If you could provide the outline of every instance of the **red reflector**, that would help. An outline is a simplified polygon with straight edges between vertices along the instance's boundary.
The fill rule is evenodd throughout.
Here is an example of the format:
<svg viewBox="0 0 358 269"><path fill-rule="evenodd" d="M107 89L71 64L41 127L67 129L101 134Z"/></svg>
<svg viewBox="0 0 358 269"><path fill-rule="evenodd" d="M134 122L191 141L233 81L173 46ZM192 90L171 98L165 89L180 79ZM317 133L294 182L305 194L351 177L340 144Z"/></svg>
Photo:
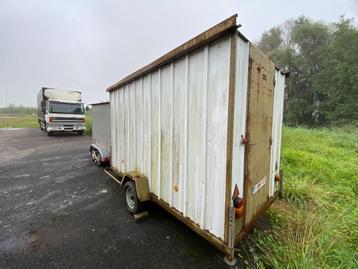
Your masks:
<svg viewBox="0 0 358 269"><path fill-rule="evenodd" d="M242 205L240 208L235 208L235 218L240 218L243 214L243 209L244 209Z"/></svg>
<svg viewBox="0 0 358 269"><path fill-rule="evenodd" d="M237 184L235 184L233 193L232 198L233 199L237 198L239 195L239 190Z"/></svg>
<svg viewBox="0 0 358 269"><path fill-rule="evenodd" d="M51 117L48 118L50 123L51 121L52 123L53 118Z"/></svg>

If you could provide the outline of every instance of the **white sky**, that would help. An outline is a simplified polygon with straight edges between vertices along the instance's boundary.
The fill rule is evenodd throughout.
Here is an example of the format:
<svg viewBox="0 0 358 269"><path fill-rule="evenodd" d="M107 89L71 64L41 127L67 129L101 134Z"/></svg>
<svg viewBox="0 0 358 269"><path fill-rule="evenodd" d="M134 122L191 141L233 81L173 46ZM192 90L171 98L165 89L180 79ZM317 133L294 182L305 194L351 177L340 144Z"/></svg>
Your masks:
<svg viewBox="0 0 358 269"><path fill-rule="evenodd" d="M246 1L220 0L216 1L192 0L173 1L165 0L133 0L129 1L109 0L25 0L0 0L0 106L5 106L5 94L9 103L36 106L36 95L41 86L47 86L68 89L77 89L82 91L84 101L88 103L100 101L107 99L105 88L132 72L155 59L196 35L233 14L238 12L238 23L242 24L241 31L251 40L256 41L264 31L289 19L302 15L327 22L337 21L340 15L344 14L348 17L358 17L358 0L316 0L286 1L276 0L264 1L254 0Z"/></svg>

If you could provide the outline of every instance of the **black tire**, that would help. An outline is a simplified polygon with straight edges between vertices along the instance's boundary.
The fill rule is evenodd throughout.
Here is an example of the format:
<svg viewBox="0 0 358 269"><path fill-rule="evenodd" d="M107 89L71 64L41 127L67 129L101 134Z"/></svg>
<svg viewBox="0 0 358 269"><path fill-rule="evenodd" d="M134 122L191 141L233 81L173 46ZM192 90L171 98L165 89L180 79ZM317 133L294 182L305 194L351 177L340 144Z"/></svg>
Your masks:
<svg viewBox="0 0 358 269"><path fill-rule="evenodd" d="M84 133L84 131L78 131L79 136L80 135L83 135Z"/></svg>
<svg viewBox="0 0 358 269"><path fill-rule="evenodd" d="M48 131L46 131L47 136L52 136L54 134L52 132Z"/></svg>
<svg viewBox="0 0 358 269"><path fill-rule="evenodd" d="M124 199L127 211L132 215L137 213L141 211L143 207L143 205L139 200L137 196L137 194L134 181L129 180L131 181L126 182L124 186Z"/></svg>

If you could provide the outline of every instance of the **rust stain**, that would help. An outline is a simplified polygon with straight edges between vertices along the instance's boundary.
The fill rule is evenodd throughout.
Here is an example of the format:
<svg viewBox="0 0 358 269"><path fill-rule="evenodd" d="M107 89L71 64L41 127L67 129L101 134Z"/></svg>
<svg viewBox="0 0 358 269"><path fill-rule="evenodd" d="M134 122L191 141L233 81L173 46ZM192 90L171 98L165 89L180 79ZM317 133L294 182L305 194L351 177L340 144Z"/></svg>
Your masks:
<svg viewBox="0 0 358 269"><path fill-rule="evenodd" d="M174 186L174 191L177 192L179 191L179 187L176 183Z"/></svg>

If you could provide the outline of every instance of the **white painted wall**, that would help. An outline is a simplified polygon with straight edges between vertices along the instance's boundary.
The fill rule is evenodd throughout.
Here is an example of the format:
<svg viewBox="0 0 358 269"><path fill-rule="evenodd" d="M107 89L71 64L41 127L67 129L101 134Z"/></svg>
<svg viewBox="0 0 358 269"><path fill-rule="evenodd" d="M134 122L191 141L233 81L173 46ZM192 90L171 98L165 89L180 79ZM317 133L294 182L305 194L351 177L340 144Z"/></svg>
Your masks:
<svg viewBox="0 0 358 269"><path fill-rule="evenodd" d="M239 37L237 41L237 56L235 92L234 124L233 154L232 174L232 178L231 193L232 194L234 190L235 184L237 184L240 193L239 197L243 198L244 192L244 161L245 145L242 144L242 137L244 137L246 132L247 99L248 87L248 75L249 53L249 42L245 41Z"/></svg>
<svg viewBox="0 0 358 269"><path fill-rule="evenodd" d="M202 229L206 229L219 238L224 238L227 131L229 75L230 45L230 34L221 38L135 80L117 90L110 93L112 134L112 166L122 172L137 171L148 177L150 184L150 191L199 225Z"/></svg>
<svg viewBox="0 0 358 269"><path fill-rule="evenodd" d="M275 183L274 178L276 173L279 173L280 167L281 145L282 126L283 116L284 93L285 87L285 76L281 72L276 70L275 77L274 99L273 108L272 131L272 140L271 155L270 172L271 170L270 179L270 196L273 196L275 191Z"/></svg>

